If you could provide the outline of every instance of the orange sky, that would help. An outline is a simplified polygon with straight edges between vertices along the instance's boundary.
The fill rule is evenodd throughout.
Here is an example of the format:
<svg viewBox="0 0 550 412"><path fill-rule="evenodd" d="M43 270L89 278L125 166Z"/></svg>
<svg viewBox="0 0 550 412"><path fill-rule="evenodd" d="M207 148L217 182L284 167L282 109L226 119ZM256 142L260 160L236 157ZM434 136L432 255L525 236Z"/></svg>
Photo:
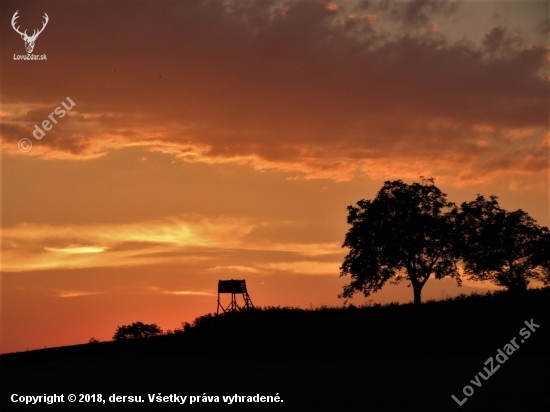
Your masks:
<svg viewBox="0 0 550 412"><path fill-rule="evenodd" d="M253 304L309 307L344 303L336 297L347 280L337 275L346 250L341 248L347 228L346 207L362 198L373 198L385 180L402 179L409 183L428 175L456 204L495 193L506 210L524 209L542 225L550 225L548 209L549 91L548 4L541 2L528 3L419 1L415 2L303 1L187 1L151 2L98 1L65 3L4 1L0 6L1 65L2 219L2 352L87 342L92 336L104 341L111 338L117 326L140 320L169 329L216 309L217 279L246 278ZM27 54L22 39L9 24L18 9L21 31L41 28L45 11L50 20L36 41L33 54L47 54L47 61L14 60L14 56ZM467 283L460 290L452 282L431 280L425 285L424 300L492 286ZM40 125L68 98L76 104L39 140L33 137L34 125ZM404 285L388 287L371 297L376 302L411 301L413 292ZM25 153L17 148L20 139L29 139L33 147ZM358 295L352 302L359 304L367 301Z"/></svg>

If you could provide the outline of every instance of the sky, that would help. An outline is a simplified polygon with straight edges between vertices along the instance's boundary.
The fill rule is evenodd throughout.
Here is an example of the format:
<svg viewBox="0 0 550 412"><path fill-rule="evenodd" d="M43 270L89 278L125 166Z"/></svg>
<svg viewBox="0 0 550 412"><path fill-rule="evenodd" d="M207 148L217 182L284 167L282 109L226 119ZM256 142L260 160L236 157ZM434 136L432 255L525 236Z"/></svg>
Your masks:
<svg viewBox="0 0 550 412"><path fill-rule="evenodd" d="M475 199L477 194L496 195L503 209L527 211L540 225L549 226L549 87L550 83L549 2L393 1L278 1L46 1L7 1L0 3L0 67L2 282L2 334L1 353L111 339L117 327L140 320L170 330L216 309L218 279L245 279L254 305L311 308L344 304L337 296L349 279L338 274L347 249L341 247L347 230L347 207L362 199L373 199L385 180L420 181L420 176L433 177L436 185L456 204ZM429 279L423 291L424 300L497 288L492 284ZM358 294L349 304L411 302L412 290L404 284L387 286L367 299ZM21 60L27 53L23 39L10 24L18 11L15 27L29 35L47 23L36 39L32 53L46 60Z"/></svg>

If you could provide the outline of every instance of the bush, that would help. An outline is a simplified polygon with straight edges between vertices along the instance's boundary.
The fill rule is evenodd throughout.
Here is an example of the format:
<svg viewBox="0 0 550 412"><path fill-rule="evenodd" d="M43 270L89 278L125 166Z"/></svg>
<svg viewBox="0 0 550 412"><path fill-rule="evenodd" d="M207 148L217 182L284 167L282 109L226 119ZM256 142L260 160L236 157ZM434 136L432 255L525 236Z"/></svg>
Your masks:
<svg viewBox="0 0 550 412"><path fill-rule="evenodd" d="M118 341L122 340L135 339L145 338L149 337L162 335L163 332L159 326L155 324L145 324L141 322L135 322L130 325L124 325L118 327L116 332L113 337L113 339Z"/></svg>

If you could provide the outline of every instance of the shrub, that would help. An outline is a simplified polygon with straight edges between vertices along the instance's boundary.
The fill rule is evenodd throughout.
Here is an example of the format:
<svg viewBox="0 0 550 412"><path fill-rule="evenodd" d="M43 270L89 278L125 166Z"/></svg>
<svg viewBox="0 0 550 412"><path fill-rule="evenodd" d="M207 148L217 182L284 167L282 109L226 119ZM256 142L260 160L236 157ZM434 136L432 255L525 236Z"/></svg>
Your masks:
<svg viewBox="0 0 550 412"><path fill-rule="evenodd" d="M118 341L122 340L135 339L145 338L155 336L162 335L163 332L159 326L155 324L145 324L141 322L135 322L130 325L119 326L113 337L113 339Z"/></svg>

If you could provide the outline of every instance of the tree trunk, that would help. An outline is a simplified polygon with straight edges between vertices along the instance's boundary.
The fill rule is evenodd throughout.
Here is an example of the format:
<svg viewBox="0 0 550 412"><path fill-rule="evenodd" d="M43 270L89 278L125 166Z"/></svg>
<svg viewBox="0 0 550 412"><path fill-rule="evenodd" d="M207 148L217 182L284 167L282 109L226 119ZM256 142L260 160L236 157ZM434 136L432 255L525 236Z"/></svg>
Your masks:
<svg viewBox="0 0 550 412"><path fill-rule="evenodd" d="M521 293L526 291L527 289L527 281L523 278L515 278L517 279L513 279L508 288L509 292L514 293Z"/></svg>
<svg viewBox="0 0 550 412"><path fill-rule="evenodd" d="M520 293L526 291L527 289L528 282L524 275L520 272L514 271L513 264L510 260L510 269L508 273L508 277L509 281L507 286L509 291L513 293Z"/></svg>
<svg viewBox="0 0 550 412"><path fill-rule="evenodd" d="M421 305L421 295L422 285L418 284L413 284L414 300L414 304L417 305Z"/></svg>

